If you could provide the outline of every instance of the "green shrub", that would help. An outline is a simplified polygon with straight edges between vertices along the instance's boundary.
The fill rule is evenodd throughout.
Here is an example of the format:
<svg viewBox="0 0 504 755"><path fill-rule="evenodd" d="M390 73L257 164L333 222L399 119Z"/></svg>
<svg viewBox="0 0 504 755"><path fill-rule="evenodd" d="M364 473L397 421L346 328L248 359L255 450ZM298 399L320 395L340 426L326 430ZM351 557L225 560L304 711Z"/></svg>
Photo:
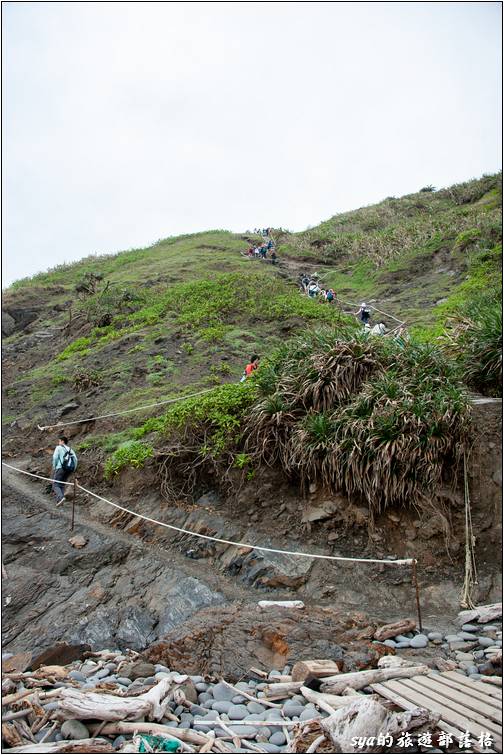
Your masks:
<svg viewBox="0 0 504 755"><path fill-rule="evenodd" d="M89 348L92 343L92 339L87 337L84 337L77 339L70 344L56 357L59 362L70 358L77 353L81 356L87 356L90 352Z"/></svg>
<svg viewBox="0 0 504 755"><path fill-rule="evenodd" d="M151 446L136 440L130 440L120 445L114 453L107 459L104 469L104 474L106 479L110 479L115 476L126 467L138 468L142 467L147 459L153 456L154 450Z"/></svg>

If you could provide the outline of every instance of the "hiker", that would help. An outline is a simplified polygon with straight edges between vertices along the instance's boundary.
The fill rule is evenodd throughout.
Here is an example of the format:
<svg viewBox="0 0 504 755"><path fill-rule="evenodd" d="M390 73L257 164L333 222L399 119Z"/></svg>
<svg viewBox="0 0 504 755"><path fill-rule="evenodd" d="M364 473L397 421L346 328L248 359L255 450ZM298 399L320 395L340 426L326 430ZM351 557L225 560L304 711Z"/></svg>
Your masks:
<svg viewBox="0 0 504 755"><path fill-rule="evenodd" d="M253 257L254 255L254 247L252 246L250 246L247 251L247 256L249 257Z"/></svg>
<svg viewBox="0 0 504 755"><path fill-rule="evenodd" d="M254 250L254 255L257 259L260 255L260 249L259 247L255 247Z"/></svg>
<svg viewBox="0 0 504 755"><path fill-rule="evenodd" d="M308 287L308 295L312 298L316 298L317 294L319 293L320 289L316 281L312 280L311 280Z"/></svg>
<svg viewBox="0 0 504 755"><path fill-rule="evenodd" d="M328 303L332 303L335 299L335 293L333 289L331 288L326 291L326 295L325 298Z"/></svg>
<svg viewBox="0 0 504 755"><path fill-rule="evenodd" d="M260 248L261 259L266 259L268 249L266 245L263 244Z"/></svg>
<svg viewBox="0 0 504 755"><path fill-rule="evenodd" d="M277 263L277 256L275 251L273 250L271 254L271 260L273 265L276 265Z"/></svg>
<svg viewBox="0 0 504 755"><path fill-rule="evenodd" d="M386 324L381 321L373 327L370 332L371 335L376 336L382 336L386 334L387 330L387 329L385 325Z"/></svg>
<svg viewBox="0 0 504 755"><path fill-rule="evenodd" d="M252 375L253 372L258 368L259 364L260 357L254 354L251 357L250 363L247 364L244 370L244 372L240 382L243 382Z"/></svg>
<svg viewBox="0 0 504 755"><path fill-rule="evenodd" d="M68 440L66 436L62 436L58 439L58 443L54 450L52 463L53 473L53 490L57 500L56 505L59 506L66 500L64 485L58 484L67 480L71 473L76 471L77 467L77 457L74 451L68 445Z"/></svg>
<svg viewBox="0 0 504 755"><path fill-rule="evenodd" d="M267 249L270 250L274 247L274 243L271 238L270 238L267 244Z"/></svg>
<svg viewBox="0 0 504 755"><path fill-rule="evenodd" d="M358 318L364 325L368 324L371 314L365 302L363 302L360 307L356 314Z"/></svg>

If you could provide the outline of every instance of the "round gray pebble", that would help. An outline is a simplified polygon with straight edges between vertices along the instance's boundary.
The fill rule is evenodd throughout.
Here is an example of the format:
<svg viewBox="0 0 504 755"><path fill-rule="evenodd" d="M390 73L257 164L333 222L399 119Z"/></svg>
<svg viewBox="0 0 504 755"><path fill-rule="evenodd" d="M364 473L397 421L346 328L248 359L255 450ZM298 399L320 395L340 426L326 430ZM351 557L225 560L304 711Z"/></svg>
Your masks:
<svg viewBox="0 0 504 755"><path fill-rule="evenodd" d="M249 683L240 681L234 685L236 689L247 692L249 691Z"/></svg>
<svg viewBox="0 0 504 755"><path fill-rule="evenodd" d="M391 648L395 648L396 647L396 643L394 640L390 639L386 639L383 643L385 645Z"/></svg>
<svg viewBox="0 0 504 755"><path fill-rule="evenodd" d="M320 715L318 711L313 707L313 708L307 706L300 715L299 717L300 721L304 721L312 718L316 718L320 717Z"/></svg>
<svg viewBox="0 0 504 755"><path fill-rule="evenodd" d="M199 692L207 692L208 688L209 685L204 682L199 682L195 684L195 689Z"/></svg>
<svg viewBox="0 0 504 755"><path fill-rule="evenodd" d="M232 698L232 702L235 704L239 704L246 703L247 699L244 697L240 695L238 695Z"/></svg>
<svg viewBox="0 0 504 755"><path fill-rule="evenodd" d="M230 720L243 720L247 716L248 712L247 707L241 704L232 704L227 712Z"/></svg>
<svg viewBox="0 0 504 755"><path fill-rule="evenodd" d="M64 739L69 740L77 740L89 738L89 731L83 723L75 719L68 719L61 725L61 734Z"/></svg>
<svg viewBox="0 0 504 755"><path fill-rule="evenodd" d="M262 714L266 711L265 707L258 703L251 701L247 703L246 707L249 713L254 714Z"/></svg>
<svg viewBox="0 0 504 755"><path fill-rule="evenodd" d="M472 632L470 633L478 632L481 628L476 625L472 624L468 623L470 624L463 624L460 629L464 632Z"/></svg>
<svg viewBox="0 0 504 755"><path fill-rule="evenodd" d="M238 725L234 724L229 726L229 729L234 733L241 736L251 737L255 737L257 733L257 728L251 725L247 725L243 724Z"/></svg>
<svg viewBox="0 0 504 755"><path fill-rule="evenodd" d="M433 632L429 632L427 636L430 641L435 640L443 640L443 636L441 632L437 632L435 631Z"/></svg>
<svg viewBox="0 0 504 755"><path fill-rule="evenodd" d="M232 701L233 697L235 697L235 692L222 683L217 683L213 688L213 696L215 700L219 700Z"/></svg>
<svg viewBox="0 0 504 755"><path fill-rule="evenodd" d="M95 677L98 679L102 679L110 675L110 670L106 667L101 669L96 672Z"/></svg>
<svg viewBox="0 0 504 755"><path fill-rule="evenodd" d="M160 664L155 664L154 667L156 673L161 672L169 672L170 670L169 668L164 665Z"/></svg>
<svg viewBox="0 0 504 755"><path fill-rule="evenodd" d="M121 735L116 737L113 741L113 747L118 750L125 744L126 740L124 736L122 735Z"/></svg>
<svg viewBox="0 0 504 755"><path fill-rule="evenodd" d="M428 639L426 635L420 634L414 637L410 641L410 646L413 648L423 648L427 647L428 643Z"/></svg>
<svg viewBox="0 0 504 755"><path fill-rule="evenodd" d="M283 709L284 715L289 718L292 718L296 716L299 717L302 713L304 709L304 705L295 703L289 701L283 705Z"/></svg>
<svg viewBox="0 0 504 755"><path fill-rule="evenodd" d="M394 637L394 641L397 643L402 642L407 642L409 643L410 638L406 637L406 636L401 634Z"/></svg>
<svg viewBox="0 0 504 755"><path fill-rule="evenodd" d="M480 646L483 647L489 647L493 645L494 645L494 640L490 638L486 637L479 637L478 640Z"/></svg>
<svg viewBox="0 0 504 755"><path fill-rule="evenodd" d="M215 699L211 698L209 700L202 703L201 706L202 707L206 709L212 709L213 704Z"/></svg>
<svg viewBox="0 0 504 755"><path fill-rule="evenodd" d="M474 635L468 632L462 631L458 633L459 638L464 641L474 641L475 639Z"/></svg>
<svg viewBox="0 0 504 755"><path fill-rule="evenodd" d="M281 746L286 744L286 738L284 733L282 732L274 732L269 739L269 742L278 746Z"/></svg>
<svg viewBox="0 0 504 755"><path fill-rule="evenodd" d="M190 714L194 716L204 716L207 712L207 711L204 707L199 705L193 704L190 708Z"/></svg>
<svg viewBox="0 0 504 755"><path fill-rule="evenodd" d="M198 702L201 704L209 700L213 701L213 697L207 692L200 692L198 695Z"/></svg>
<svg viewBox="0 0 504 755"><path fill-rule="evenodd" d="M396 648L397 649L401 649L405 648L410 647L410 640L405 640L407 641L397 642L395 646Z"/></svg>
<svg viewBox="0 0 504 755"><path fill-rule="evenodd" d="M126 677L118 677L117 680L118 683L123 685L124 686L129 686L133 683L132 680Z"/></svg>
<svg viewBox="0 0 504 755"><path fill-rule="evenodd" d="M201 676L189 676L189 679L195 684L196 684L204 682L204 678Z"/></svg>
<svg viewBox="0 0 504 755"><path fill-rule="evenodd" d="M223 701L220 700L212 702L212 709L220 713L227 713L232 706L232 702L228 701Z"/></svg>
<svg viewBox="0 0 504 755"><path fill-rule="evenodd" d="M444 638L446 642L455 642L459 641L459 637L458 634L446 634Z"/></svg>
<svg viewBox="0 0 504 755"><path fill-rule="evenodd" d="M84 682L86 681L86 678L84 674L83 674L79 671L72 671L69 673L69 677L75 681Z"/></svg>

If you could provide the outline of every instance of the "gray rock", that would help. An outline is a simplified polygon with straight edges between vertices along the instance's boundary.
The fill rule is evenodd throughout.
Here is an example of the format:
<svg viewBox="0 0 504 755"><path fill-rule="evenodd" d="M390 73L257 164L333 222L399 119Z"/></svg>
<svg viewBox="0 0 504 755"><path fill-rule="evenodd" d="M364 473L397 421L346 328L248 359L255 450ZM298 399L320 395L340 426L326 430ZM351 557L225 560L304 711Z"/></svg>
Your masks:
<svg viewBox="0 0 504 755"><path fill-rule="evenodd" d="M435 631L433 632L429 632L427 636L430 641L435 640L443 640L443 636L441 632L437 632Z"/></svg>
<svg viewBox="0 0 504 755"><path fill-rule="evenodd" d="M494 645L494 641L492 638L486 637L478 637L478 642L481 647L489 647Z"/></svg>
<svg viewBox="0 0 504 755"><path fill-rule="evenodd" d="M49 712L55 710L59 707L59 703L54 701L42 705L43 709L44 707L45 712Z"/></svg>
<svg viewBox="0 0 504 755"><path fill-rule="evenodd" d="M248 712L247 707L241 704L232 704L227 712L230 720L243 720L247 716Z"/></svg>
<svg viewBox="0 0 504 755"><path fill-rule="evenodd" d="M214 698L212 698L207 701L202 703L201 702L201 707L205 708L206 709L212 709Z"/></svg>
<svg viewBox="0 0 504 755"><path fill-rule="evenodd" d="M132 680L126 677L118 677L117 680L118 683L124 686L129 686L133 683Z"/></svg>
<svg viewBox="0 0 504 755"><path fill-rule="evenodd" d="M484 650L477 650L473 652L473 656L474 660L484 660L485 656Z"/></svg>
<svg viewBox="0 0 504 755"><path fill-rule="evenodd" d="M474 641L474 635L468 632L462 631L458 633L458 637L462 640L465 640Z"/></svg>
<svg viewBox="0 0 504 755"><path fill-rule="evenodd" d="M69 673L69 677L74 680L80 682L85 682L86 680L86 676L79 671L75 670L76 671L72 671Z"/></svg>
<svg viewBox="0 0 504 755"><path fill-rule="evenodd" d="M266 712L265 716L265 720L267 721L278 720L283 720L283 718L281 714L279 709L271 709Z"/></svg>
<svg viewBox="0 0 504 755"><path fill-rule="evenodd" d="M199 683L204 683L204 677L203 677L200 675L193 675L188 677L190 678L190 679L195 685Z"/></svg>
<svg viewBox="0 0 504 755"><path fill-rule="evenodd" d="M232 732L241 736L251 737L255 737L257 733L257 727L250 725L241 724L239 725L234 724L229 726L229 728Z"/></svg>
<svg viewBox="0 0 504 755"><path fill-rule="evenodd" d="M15 330L16 326L16 322L14 318L7 312L2 310L1 315L1 331L3 336L7 337L11 335Z"/></svg>
<svg viewBox="0 0 504 755"><path fill-rule="evenodd" d="M394 648L396 647L396 643L394 640L390 639L385 639L387 640L384 640L383 644L389 647Z"/></svg>
<svg viewBox="0 0 504 755"><path fill-rule="evenodd" d="M246 703L247 700L248 699L240 695L237 695L232 698L232 702L235 704L241 704Z"/></svg>
<svg viewBox="0 0 504 755"><path fill-rule="evenodd" d="M213 696L215 700L222 700L231 702L233 697L235 696L235 692L221 683L217 683L213 688Z"/></svg>
<svg viewBox="0 0 504 755"><path fill-rule="evenodd" d="M299 717L300 721L304 721L313 718L318 718L320 717L320 713L313 707L311 707L307 706L300 715Z"/></svg>
<svg viewBox="0 0 504 755"><path fill-rule="evenodd" d="M286 744L286 738L284 733L282 732L274 732L269 739L269 742L278 746L281 746Z"/></svg>
<svg viewBox="0 0 504 755"><path fill-rule="evenodd" d="M165 671L155 672L154 679L157 681L170 677L170 673Z"/></svg>
<svg viewBox="0 0 504 755"><path fill-rule="evenodd" d="M95 675L95 678L99 680L109 676L110 672L110 670L109 669L105 667L97 671Z"/></svg>
<svg viewBox="0 0 504 755"><path fill-rule="evenodd" d="M156 673L163 672L169 673L170 671L170 669L164 665L160 664L155 664L154 667Z"/></svg>
<svg viewBox="0 0 504 755"><path fill-rule="evenodd" d="M148 644L154 640L156 636L153 630L156 623L157 618L155 614L149 611L145 607L133 606L127 606L121 614L121 619L116 634L117 639L123 647L127 647L136 650L143 650Z"/></svg>
<svg viewBox="0 0 504 755"><path fill-rule="evenodd" d="M395 647L397 648L395 649L401 649L405 648L410 647L410 640L408 640L401 642L397 642Z"/></svg>
<svg viewBox="0 0 504 755"><path fill-rule="evenodd" d="M407 642L409 645L410 638L409 638L404 635L397 635L394 639L394 640L396 643L401 642Z"/></svg>
<svg viewBox="0 0 504 755"><path fill-rule="evenodd" d="M247 692L249 692L249 687L252 682L247 683L247 682L240 681L234 685L236 689Z"/></svg>
<svg viewBox="0 0 504 755"><path fill-rule="evenodd" d="M227 713L232 706L232 702L228 701L217 700L212 702L212 709L220 713Z"/></svg>
<svg viewBox="0 0 504 755"><path fill-rule="evenodd" d="M285 716L289 718L298 717L300 716L304 709L304 705L291 702L293 701L289 701L284 704L282 709Z"/></svg>
<svg viewBox="0 0 504 755"><path fill-rule="evenodd" d="M444 639L445 639L446 642L455 642L459 641L459 637L458 634L447 634Z"/></svg>
<svg viewBox="0 0 504 755"><path fill-rule="evenodd" d="M473 664L467 666L465 670L467 675L472 677L474 674L478 674L479 677L477 666Z"/></svg>
<svg viewBox="0 0 504 755"><path fill-rule="evenodd" d="M464 632L474 633L479 631L481 627L478 626L473 624L466 624L462 625L461 630Z"/></svg>
<svg viewBox="0 0 504 755"><path fill-rule="evenodd" d="M271 731L269 727L265 726L261 726L256 737L257 742L263 743L269 741L269 738L273 732Z"/></svg>
<svg viewBox="0 0 504 755"><path fill-rule="evenodd" d="M89 731L83 723L75 719L70 719L63 722L61 729L61 735L66 740L77 740L90 738Z"/></svg>
<svg viewBox="0 0 504 755"><path fill-rule="evenodd" d="M254 714L261 714L265 713L266 708L260 704L252 701L251 701L247 703L246 707L249 713Z"/></svg>
<svg viewBox="0 0 504 755"><path fill-rule="evenodd" d="M286 665L283 670L282 673L282 675L290 675L291 671L291 667L290 665Z"/></svg>
<svg viewBox="0 0 504 755"><path fill-rule="evenodd" d="M426 635L420 634L413 637L410 641L410 646L413 648L423 648L427 647L428 643L428 639Z"/></svg>
<svg viewBox="0 0 504 755"><path fill-rule="evenodd" d="M165 608L160 616L156 631L158 636L162 637L172 629L181 624L200 609L225 602L224 596L220 593L212 591L208 586L192 577L186 576L177 580L176 590L170 596L170 600L166 602ZM199 681L205 681L201 676Z"/></svg>
<svg viewBox="0 0 504 755"><path fill-rule="evenodd" d="M190 714L193 716L203 716L207 715L207 709L202 706L196 704L192 704L189 710L190 710Z"/></svg>
<svg viewBox="0 0 504 755"><path fill-rule="evenodd" d="M269 673L268 675L268 679L274 679L279 677L282 675L281 672L275 669L272 669Z"/></svg>
<svg viewBox="0 0 504 755"><path fill-rule="evenodd" d="M196 684L195 682L195 687L198 692L207 692L208 688L209 685L207 683L203 682L197 682Z"/></svg>
<svg viewBox="0 0 504 755"><path fill-rule="evenodd" d="M499 631L499 627L495 625L485 625L487 626L480 627L480 631L487 632L495 632Z"/></svg>
<svg viewBox="0 0 504 755"><path fill-rule="evenodd" d="M156 683L156 677L154 676L149 676L144 679L144 685L152 685Z"/></svg>
<svg viewBox="0 0 504 755"><path fill-rule="evenodd" d="M123 735L119 735L121 736L118 736L114 739L112 744L113 744L114 749L118 750L125 744L126 740L126 739ZM173 721L172 724L173 726Z"/></svg>
<svg viewBox="0 0 504 755"><path fill-rule="evenodd" d="M207 701L211 700L213 704L213 696L211 695L207 692L200 692L198 695L198 700L199 704L201 704Z"/></svg>

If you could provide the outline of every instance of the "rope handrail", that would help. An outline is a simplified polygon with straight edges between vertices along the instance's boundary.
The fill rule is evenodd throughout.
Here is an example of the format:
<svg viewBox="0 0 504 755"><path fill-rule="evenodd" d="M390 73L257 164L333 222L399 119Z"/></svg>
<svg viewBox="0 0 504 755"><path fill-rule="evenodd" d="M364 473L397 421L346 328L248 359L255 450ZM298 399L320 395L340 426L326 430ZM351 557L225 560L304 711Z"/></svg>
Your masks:
<svg viewBox="0 0 504 755"><path fill-rule="evenodd" d="M38 429L42 431L71 425L85 423L101 419L124 415L138 411L146 410L155 407L172 403L205 394L213 390L212 388L190 394L188 394L154 403L117 412L110 413L82 419L65 422L60 422L50 425L43 426L37 425Z"/></svg>
<svg viewBox="0 0 504 755"><path fill-rule="evenodd" d="M404 565L412 565L416 559L371 559L336 556L279 549L220 538L196 532L148 517L103 497L76 482L66 484L73 485L87 494L117 509L155 525L164 527L180 533L209 541L217 542L222 544L259 551L314 559L334 561ZM46 480L47 478L26 471L2 461L2 465L20 473Z"/></svg>

